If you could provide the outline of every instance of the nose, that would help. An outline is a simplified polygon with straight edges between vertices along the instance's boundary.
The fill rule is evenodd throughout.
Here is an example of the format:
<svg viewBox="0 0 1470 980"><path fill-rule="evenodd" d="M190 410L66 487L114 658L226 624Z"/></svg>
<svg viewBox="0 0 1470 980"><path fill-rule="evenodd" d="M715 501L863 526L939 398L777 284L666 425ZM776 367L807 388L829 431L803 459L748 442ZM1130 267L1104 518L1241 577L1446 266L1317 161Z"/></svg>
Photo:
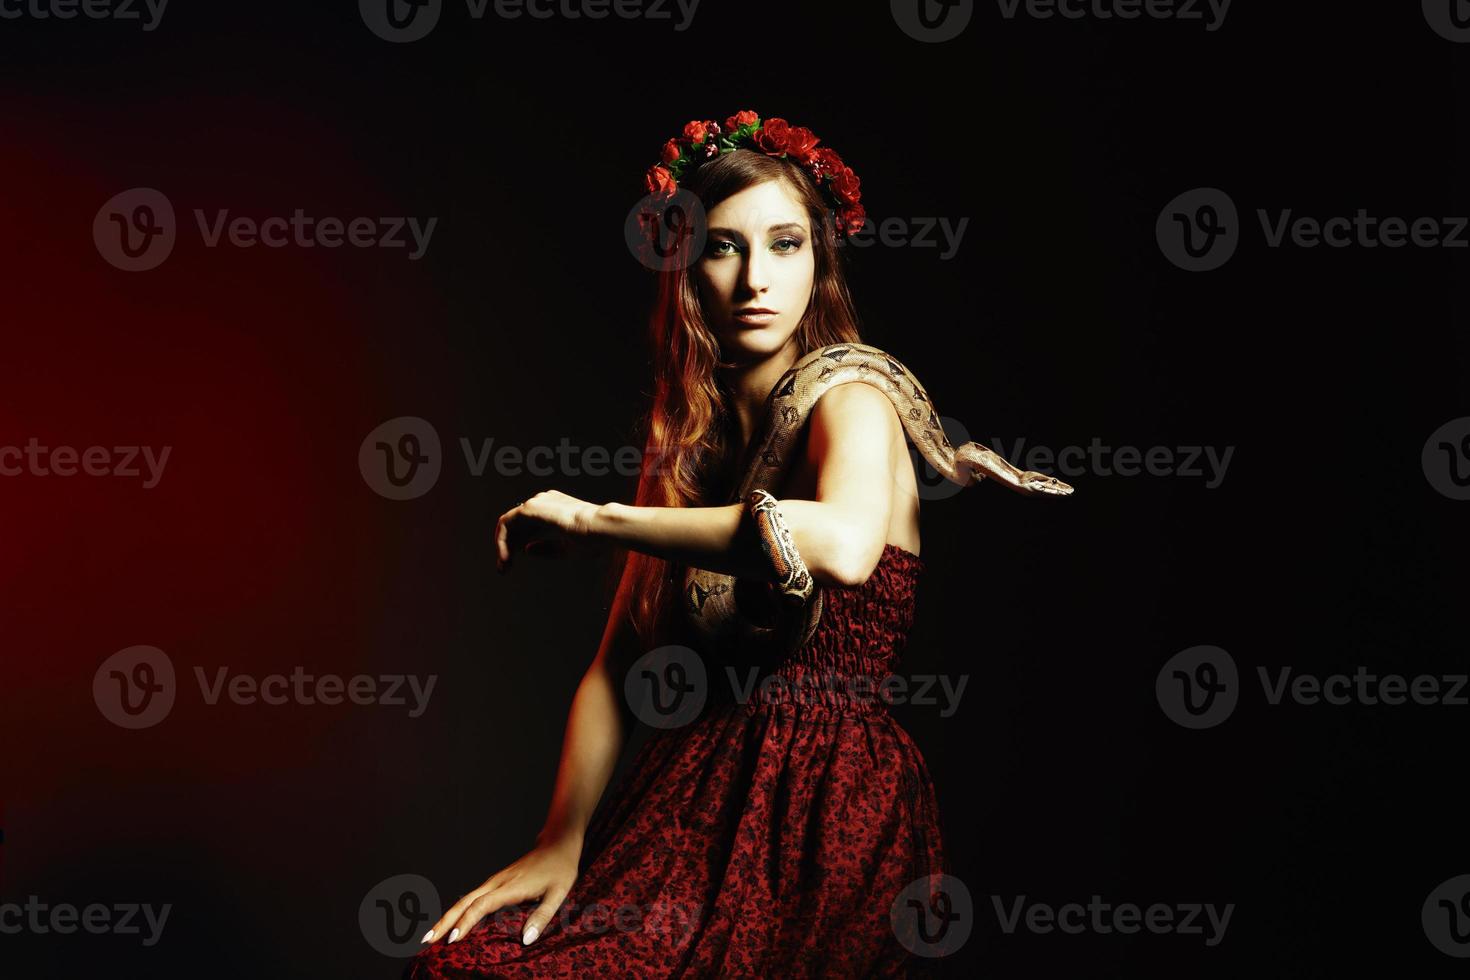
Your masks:
<svg viewBox="0 0 1470 980"><path fill-rule="evenodd" d="M743 269L743 285L750 294L758 296L769 288L769 268L770 257L761 249L753 248L747 251Z"/></svg>

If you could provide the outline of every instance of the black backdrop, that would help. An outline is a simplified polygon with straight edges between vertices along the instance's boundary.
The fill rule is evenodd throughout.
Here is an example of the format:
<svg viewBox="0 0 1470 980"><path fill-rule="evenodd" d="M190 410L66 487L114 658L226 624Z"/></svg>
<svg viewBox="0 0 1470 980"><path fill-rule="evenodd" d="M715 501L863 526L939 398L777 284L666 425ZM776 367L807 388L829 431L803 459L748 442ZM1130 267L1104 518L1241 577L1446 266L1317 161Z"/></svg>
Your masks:
<svg viewBox="0 0 1470 980"><path fill-rule="evenodd" d="M532 562L499 579L487 540L499 511L549 485L590 500L631 499L628 476L470 474L457 444L625 446L647 389L647 276L626 250L621 225L661 144L686 122L751 108L813 128L859 172L872 218L969 220L957 250L878 244L848 253L867 340L900 355L968 436L1002 445L1108 447L1068 474L1075 496L1040 503L986 487L924 504L924 580L906 671L968 679L958 710L898 706L935 779L954 871L972 893L973 937L947 962L957 976L1327 976L1355 964L1372 972L1437 977L1460 967L1427 936L1420 911L1436 886L1470 869L1457 799L1465 706L1269 703L1256 672L1463 674L1464 507L1420 459L1432 432L1467 413L1460 251L1423 247L1270 247L1257 216L1462 216L1464 48L1432 31L1421 9L1237 3L1214 31L1202 20L1009 17L986 3L954 41L924 44L902 31L888 6L706 1L683 32L666 20L475 19L451 2L428 37L396 45L374 36L353 4L172 3L152 31L122 20L3 19L5 376L1 444L170 445L173 457L158 484L22 474L2 480L6 722L2 902L171 904L159 942L112 934L0 934L0 959L35 976L392 976L399 964L373 949L359 925L358 904L384 878L421 873L449 900L524 852L544 818L571 694L603 627L605 568ZM190 213L313 214L437 216L428 250L206 247ZM429 707L208 704L191 686L193 666L261 676L299 666L316 673L438 675ZM1204 934L1005 931L995 904L1089 902L1235 905L1221 942ZM100 713L90 684L107 656L138 643L166 650L181 675L179 700L163 724L126 731ZM366 433L400 415L428 419L443 440L443 471L433 491L409 502L373 494L353 461ZM178 244L158 269L125 273L103 261L88 230L110 196L139 186L159 189L178 211ZM1154 685L1171 656L1205 644L1228 652L1239 672L1239 704L1226 720L1195 731L1169 718ZM1165 205L1192 188L1219 188L1238 208L1236 253L1212 272L1180 269L1155 238ZM1113 473L1117 448L1160 449L1154 473ZM1191 473L1189 446L1232 452L1220 480Z"/></svg>

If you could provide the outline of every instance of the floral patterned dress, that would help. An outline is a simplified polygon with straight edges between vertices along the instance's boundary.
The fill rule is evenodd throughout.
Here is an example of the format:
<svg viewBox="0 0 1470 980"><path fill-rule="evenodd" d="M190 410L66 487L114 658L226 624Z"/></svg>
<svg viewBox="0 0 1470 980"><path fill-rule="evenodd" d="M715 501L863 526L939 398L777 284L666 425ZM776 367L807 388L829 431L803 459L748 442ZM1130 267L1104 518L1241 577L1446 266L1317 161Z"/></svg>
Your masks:
<svg viewBox="0 0 1470 980"><path fill-rule="evenodd" d="M933 888L946 871L936 793L920 753L880 695L879 683L894 670L913 620L915 592L924 564L918 556L889 543L872 575L859 587L825 589L822 623L799 651L768 662L725 655L702 659L709 693L695 721L655 731L591 818L576 882L542 936L527 947L520 942L521 926L539 903L532 900L491 915L453 945L437 940L415 955L405 978L654 977L857 977L921 975L933 965L897 936L898 908L919 881Z"/></svg>

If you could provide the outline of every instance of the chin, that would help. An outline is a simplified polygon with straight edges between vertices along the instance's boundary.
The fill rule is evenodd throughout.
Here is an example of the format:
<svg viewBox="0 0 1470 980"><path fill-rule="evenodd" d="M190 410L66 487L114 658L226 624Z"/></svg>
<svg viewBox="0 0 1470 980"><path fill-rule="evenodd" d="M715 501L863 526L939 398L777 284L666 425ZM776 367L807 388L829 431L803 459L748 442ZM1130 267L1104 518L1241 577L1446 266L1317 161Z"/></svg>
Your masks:
<svg viewBox="0 0 1470 980"><path fill-rule="evenodd" d="M795 334L795 328L770 324L757 327L736 326L726 331L720 340L727 359L736 358L745 359L772 355L782 350Z"/></svg>

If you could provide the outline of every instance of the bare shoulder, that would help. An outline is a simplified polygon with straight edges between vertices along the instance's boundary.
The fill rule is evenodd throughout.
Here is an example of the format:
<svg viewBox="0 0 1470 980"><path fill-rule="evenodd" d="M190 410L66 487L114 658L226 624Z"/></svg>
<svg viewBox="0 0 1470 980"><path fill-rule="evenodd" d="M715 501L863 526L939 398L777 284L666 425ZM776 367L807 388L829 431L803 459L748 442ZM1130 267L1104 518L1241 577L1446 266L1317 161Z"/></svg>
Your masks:
<svg viewBox="0 0 1470 980"><path fill-rule="evenodd" d="M815 470L839 472L847 479L867 481L892 469L905 437L894 407L883 392L864 382L850 382L834 386L823 393L811 410L806 456Z"/></svg>
<svg viewBox="0 0 1470 980"><path fill-rule="evenodd" d="M834 386L823 394L811 411L811 440L808 447L809 466L819 474L817 499L841 500L879 518L879 542L891 543L915 555L919 554L918 492L914 470L905 448L906 435L894 405L883 391L866 382L850 382Z"/></svg>
<svg viewBox="0 0 1470 980"><path fill-rule="evenodd" d="M871 384L860 382L849 382L834 386L819 398L811 413L811 421L815 436L820 432L829 437L873 437L879 435L892 435L901 429L894 406L886 395Z"/></svg>

